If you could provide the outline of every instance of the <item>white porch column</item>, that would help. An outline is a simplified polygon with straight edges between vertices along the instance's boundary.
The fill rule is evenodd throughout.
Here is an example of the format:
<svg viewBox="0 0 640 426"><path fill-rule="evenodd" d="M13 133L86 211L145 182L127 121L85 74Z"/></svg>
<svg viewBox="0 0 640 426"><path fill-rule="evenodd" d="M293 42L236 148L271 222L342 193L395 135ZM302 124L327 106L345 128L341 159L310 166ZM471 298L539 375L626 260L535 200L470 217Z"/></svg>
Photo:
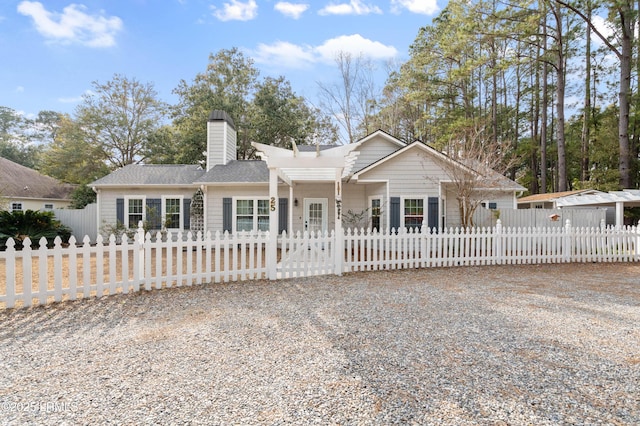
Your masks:
<svg viewBox="0 0 640 426"><path fill-rule="evenodd" d="M619 201L617 202L616 203L616 219L615 224L617 228L621 228L624 224L624 202L620 201Z"/></svg>
<svg viewBox="0 0 640 426"><path fill-rule="evenodd" d="M335 171L335 218L334 237L335 239L334 250L335 261L334 274L341 276L343 271L344 253L344 235L342 225L342 168L336 168Z"/></svg>
<svg viewBox="0 0 640 426"><path fill-rule="evenodd" d="M277 279L277 250L278 228L278 189L277 187L278 177L276 168L269 168L269 239L267 245L266 261L267 265L267 273L268 279L273 280Z"/></svg>
<svg viewBox="0 0 640 426"><path fill-rule="evenodd" d="M288 228L287 235L290 235L293 231L293 225L294 203L294 198L293 185L289 185L289 192L288 213Z"/></svg>

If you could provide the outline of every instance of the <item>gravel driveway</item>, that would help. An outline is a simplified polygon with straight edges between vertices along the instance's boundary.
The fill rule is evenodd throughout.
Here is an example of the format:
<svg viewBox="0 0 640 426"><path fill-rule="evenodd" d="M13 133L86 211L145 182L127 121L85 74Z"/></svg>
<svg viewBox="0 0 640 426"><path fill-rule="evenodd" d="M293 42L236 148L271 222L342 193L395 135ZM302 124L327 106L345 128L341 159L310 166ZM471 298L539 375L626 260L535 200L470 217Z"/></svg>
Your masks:
<svg viewBox="0 0 640 426"><path fill-rule="evenodd" d="M209 285L103 298L0 313L0 421L4 424L352 424L482 424L540 425L551 424L640 424L640 264L576 264L568 265L470 267L362 273L271 282L261 281Z"/></svg>

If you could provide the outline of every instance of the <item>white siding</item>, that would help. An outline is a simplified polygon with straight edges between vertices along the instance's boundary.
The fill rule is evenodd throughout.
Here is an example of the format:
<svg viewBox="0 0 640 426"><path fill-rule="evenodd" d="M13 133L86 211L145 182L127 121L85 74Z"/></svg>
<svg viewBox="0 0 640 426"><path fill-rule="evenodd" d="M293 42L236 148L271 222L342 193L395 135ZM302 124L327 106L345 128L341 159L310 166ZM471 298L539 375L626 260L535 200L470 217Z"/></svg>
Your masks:
<svg viewBox="0 0 640 426"><path fill-rule="evenodd" d="M458 203L455 193L450 189L445 191L445 195L447 200L446 205L446 227L457 227L461 226L461 221ZM487 203L491 203L495 202L497 209L513 209L514 205L514 199L515 195L507 192L500 194L494 192L489 194L485 200ZM484 207L480 206L477 208L480 209ZM484 224L476 224L481 226Z"/></svg>
<svg viewBox="0 0 640 426"><path fill-rule="evenodd" d="M293 232L304 230L304 198L326 198L328 201L328 230L334 229L335 225L335 188L334 183L310 183L306 184L299 184L294 187L294 198L298 198L298 208L294 207L293 222ZM345 195L343 195L343 203L345 199Z"/></svg>
<svg viewBox="0 0 640 426"><path fill-rule="evenodd" d="M11 198L7 197L6 207L10 211L12 203L22 203L22 211L31 210L35 211L39 210L42 211L46 211L49 209L45 209L45 204L52 204L55 209L67 208L70 204L70 201L66 200L55 200L41 199L19 198Z"/></svg>
<svg viewBox="0 0 640 426"><path fill-rule="evenodd" d="M391 154L400 148L399 146L381 136L377 136L365 142L358 148L359 154L352 171L356 172L373 163Z"/></svg>
<svg viewBox="0 0 640 426"><path fill-rule="evenodd" d="M224 164L227 164L229 161L237 159L237 144L236 142L237 138L236 131L230 126L225 122L224 123L226 130L226 155Z"/></svg>
<svg viewBox="0 0 640 426"><path fill-rule="evenodd" d="M363 185L343 184L342 207L343 220L347 214L348 214L349 210L356 214L360 214L368 208L368 205L366 193L367 186ZM343 221L345 227L350 225L348 224Z"/></svg>
<svg viewBox="0 0 640 426"><path fill-rule="evenodd" d="M371 170L359 176L359 181L376 180L388 180L389 184L389 196L398 196L424 194L431 196L438 196L439 190L439 181L448 179L447 174L430 158L419 149L411 149L395 157L390 159Z"/></svg>
<svg viewBox="0 0 640 426"><path fill-rule="evenodd" d="M223 231L223 198L244 197L269 198L269 190L267 185L248 185L243 186L209 187L205 194L206 202L206 208L205 229L212 232ZM278 197L281 198L283 197L288 198L288 187L283 185L279 185L278 190Z"/></svg>
<svg viewBox="0 0 640 426"><path fill-rule="evenodd" d="M224 146L222 142L224 139L224 127L222 126L222 122L207 122L207 170L210 170L214 166L218 164L224 164Z"/></svg>
<svg viewBox="0 0 640 426"><path fill-rule="evenodd" d="M235 160L237 155L236 138L236 131L225 121L218 120L207 122L207 170L218 164L226 164L231 160Z"/></svg>
<svg viewBox="0 0 640 426"><path fill-rule="evenodd" d="M117 222L116 199L120 198L142 196L148 199L162 199L163 196L181 196L185 199L191 199L198 188L177 188L173 189L161 188L139 188L101 189L98 198L98 205L99 209L98 218L98 234L105 225L115 225Z"/></svg>
<svg viewBox="0 0 640 426"><path fill-rule="evenodd" d="M445 227L455 227L461 225L461 218L459 210L458 202L455 192L448 189L443 191L445 200Z"/></svg>

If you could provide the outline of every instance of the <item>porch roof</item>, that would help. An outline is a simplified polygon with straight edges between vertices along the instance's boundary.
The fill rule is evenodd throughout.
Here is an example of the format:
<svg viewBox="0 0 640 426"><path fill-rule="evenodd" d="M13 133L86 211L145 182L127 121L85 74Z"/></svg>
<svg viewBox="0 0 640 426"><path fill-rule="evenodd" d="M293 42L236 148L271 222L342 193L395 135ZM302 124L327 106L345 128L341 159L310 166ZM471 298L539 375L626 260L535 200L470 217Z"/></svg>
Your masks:
<svg viewBox="0 0 640 426"><path fill-rule="evenodd" d="M350 174L359 153L356 149L360 146L360 142L346 145L332 147L328 149L300 150L294 142L292 150L277 147L254 142L251 144L256 148L259 156L267 163L267 167L276 169L279 177L289 184L296 182L335 182L339 171L342 178L346 177Z"/></svg>

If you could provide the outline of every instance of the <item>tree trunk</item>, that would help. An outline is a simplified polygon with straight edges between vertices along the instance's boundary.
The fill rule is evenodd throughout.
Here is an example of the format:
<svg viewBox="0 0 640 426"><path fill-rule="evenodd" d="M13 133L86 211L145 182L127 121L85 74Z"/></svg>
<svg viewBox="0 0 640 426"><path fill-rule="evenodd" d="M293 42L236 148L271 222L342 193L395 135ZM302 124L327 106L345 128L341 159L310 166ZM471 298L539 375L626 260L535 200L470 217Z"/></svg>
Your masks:
<svg viewBox="0 0 640 426"><path fill-rule="evenodd" d="M631 68L632 48L632 20L630 2L622 5L619 9L619 13L621 22L621 46L620 69L619 112L619 162L620 184L620 188L632 188L633 184L631 174L631 156L628 130L629 128L629 117Z"/></svg>
<svg viewBox="0 0 640 426"><path fill-rule="evenodd" d="M585 60L585 92L581 138L581 180L583 184L589 180L589 152L590 136L591 114L591 28L587 25L586 31ZM587 16L591 21L592 9L591 2L587 1Z"/></svg>
<svg viewBox="0 0 640 426"><path fill-rule="evenodd" d="M565 90L565 58L563 34L562 12L560 4L552 4L552 11L554 15L556 23L556 32L555 36L557 52L556 63L556 117L557 169L557 191L563 192L567 190L566 154L565 141L565 116L564 112Z"/></svg>
<svg viewBox="0 0 640 426"><path fill-rule="evenodd" d="M547 193L547 170L548 166L547 161L547 121L548 99L548 74L546 62L542 61L542 98L541 113L540 136L540 193ZM543 47L543 51L547 51L547 32L546 17L544 17L545 21L543 21L543 36L544 42Z"/></svg>

